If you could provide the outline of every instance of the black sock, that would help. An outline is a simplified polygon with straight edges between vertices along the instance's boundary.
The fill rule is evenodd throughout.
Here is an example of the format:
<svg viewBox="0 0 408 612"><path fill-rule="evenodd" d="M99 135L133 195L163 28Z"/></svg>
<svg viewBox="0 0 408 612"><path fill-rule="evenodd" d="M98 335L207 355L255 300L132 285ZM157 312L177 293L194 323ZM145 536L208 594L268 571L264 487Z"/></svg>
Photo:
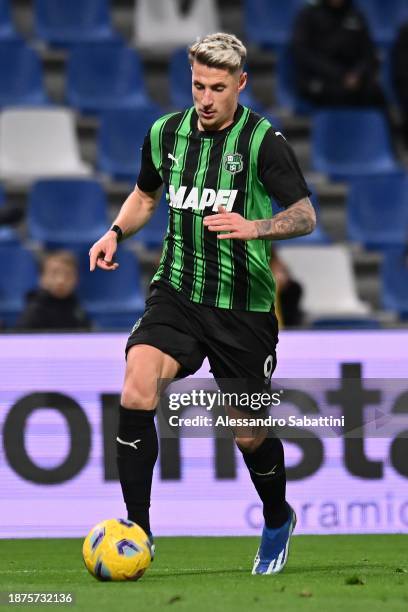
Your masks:
<svg viewBox="0 0 408 612"><path fill-rule="evenodd" d="M129 409L119 406L119 423L117 445L117 461L120 481L129 519L137 523L149 534L151 533L149 515L151 489L153 470L158 454L158 440L154 421L155 411Z"/></svg>
<svg viewBox="0 0 408 612"><path fill-rule="evenodd" d="M242 451L243 458L247 466L253 483L263 504L263 513L266 526L272 528L277 528L283 525L288 518L288 507L285 500L286 486L286 475L284 463L284 454L282 442L277 437L267 437L257 449L251 453Z"/></svg>

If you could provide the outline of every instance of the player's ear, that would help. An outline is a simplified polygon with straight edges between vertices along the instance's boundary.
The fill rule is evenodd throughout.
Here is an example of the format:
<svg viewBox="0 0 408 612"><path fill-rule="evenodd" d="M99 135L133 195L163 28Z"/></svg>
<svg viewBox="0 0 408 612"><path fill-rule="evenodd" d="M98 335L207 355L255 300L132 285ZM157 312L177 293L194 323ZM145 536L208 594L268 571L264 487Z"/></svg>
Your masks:
<svg viewBox="0 0 408 612"><path fill-rule="evenodd" d="M240 92L246 87L247 81L247 74L246 72L242 72L239 77L238 86L238 91Z"/></svg>

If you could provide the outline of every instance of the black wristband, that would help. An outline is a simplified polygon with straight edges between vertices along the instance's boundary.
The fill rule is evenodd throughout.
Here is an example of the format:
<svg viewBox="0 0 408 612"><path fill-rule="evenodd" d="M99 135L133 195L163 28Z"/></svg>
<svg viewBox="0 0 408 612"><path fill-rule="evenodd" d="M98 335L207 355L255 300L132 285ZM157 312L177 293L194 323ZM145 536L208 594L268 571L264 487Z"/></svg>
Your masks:
<svg viewBox="0 0 408 612"><path fill-rule="evenodd" d="M117 242L119 242L122 240L123 234L123 233L121 229L118 225L113 225L110 229L110 231L114 231L116 233L117 237Z"/></svg>

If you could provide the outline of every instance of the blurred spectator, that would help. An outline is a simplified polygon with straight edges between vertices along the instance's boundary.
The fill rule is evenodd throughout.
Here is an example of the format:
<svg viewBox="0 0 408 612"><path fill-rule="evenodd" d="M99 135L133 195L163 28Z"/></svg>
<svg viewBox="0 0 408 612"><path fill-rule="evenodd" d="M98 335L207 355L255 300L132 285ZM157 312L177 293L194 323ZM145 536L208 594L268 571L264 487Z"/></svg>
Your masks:
<svg viewBox="0 0 408 612"><path fill-rule="evenodd" d="M395 89L401 109L403 117L403 134L405 143L408 147L408 21L400 27L392 54L392 70Z"/></svg>
<svg viewBox="0 0 408 612"><path fill-rule="evenodd" d="M290 272L285 264L279 257L275 249L273 247L271 251L270 267L275 279L277 287L277 294L275 302L275 311L281 328L282 327L298 326L302 324L303 314L300 308L300 303L302 295L302 286L290 276Z"/></svg>
<svg viewBox="0 0 408 612"><path fill-rule="evenodd" d="M22 208L18 208L10 205L5 205L7 206L0 207L0 226L7 225L15 225L21 222L24 218L24 211Z"/></svg>
<svg viewBox="0 0 408 612"><path fill-rule="evenodd" d="M374 46L370 37L365 19L361 12L354 7L352 0L316 0L313 5L309 5L300 11L295 23L293 37L293 49L297 89L300 95L317 105L330 106L386 106L385 98L378 82L378 63Z"/></svg>
<svg viewBox="0 0 408 612"><path fill-rule="evenodd" d="M89 329L90 323L81 307L75 291L78 283L78 268L75 256L70 251L57 251L45 255L41 261L40 268L40 285L38 289L30 292L27 296L26 306L16 325L17 329L46 330L60 330Z"/></svg>

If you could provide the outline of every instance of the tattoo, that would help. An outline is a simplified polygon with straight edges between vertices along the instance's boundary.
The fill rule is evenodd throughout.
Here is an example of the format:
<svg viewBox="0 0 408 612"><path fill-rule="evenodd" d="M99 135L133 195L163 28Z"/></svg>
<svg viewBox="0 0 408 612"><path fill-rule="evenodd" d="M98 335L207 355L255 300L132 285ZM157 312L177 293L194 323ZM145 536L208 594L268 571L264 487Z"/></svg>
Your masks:
<svg viewBox="0 0 408 612"><path fill-rule="evenodd" d="M316 225L316 218L314 209L308 198L305 198L292 205L286 210L277 214L273 218L269 219L256 220L255 223L258 233L258 238L266 238L278 240L309 234L313 231Z"/></svg>

